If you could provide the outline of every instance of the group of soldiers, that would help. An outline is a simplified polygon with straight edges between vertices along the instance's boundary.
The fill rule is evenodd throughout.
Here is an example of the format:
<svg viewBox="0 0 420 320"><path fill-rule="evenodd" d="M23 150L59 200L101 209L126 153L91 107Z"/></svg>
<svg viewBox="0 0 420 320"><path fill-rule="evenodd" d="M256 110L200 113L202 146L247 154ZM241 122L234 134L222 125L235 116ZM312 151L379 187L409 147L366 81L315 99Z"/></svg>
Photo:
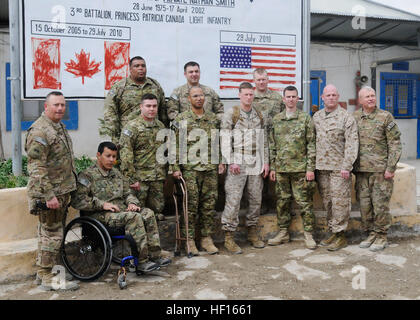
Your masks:
<svg viewBox="0 0 420 320"><path fill-rule="evenodd" d="M222 103L214 90L200 83L200 65L194 61L186 63L183 71L188 83L175 89L167 102L161 87L157 81L147 76L146 61L137 55L130 60L130 75L113 86L107 95L100 133L110 136L111 141L102 142L98 147L96 163L76 176L71 139L61 122L65 109L65 99L60 92L53 91L46 97L44 114L28 129L25 147L28 157L29 184L28 191L31 213L39 215L38 235L39 241L37 261L38 266L37 281L46 289L53 289L51 268L59 262L59 251L68 205L112 227L123 226L137 243L139 254L139 270L147 272L171 263L161 248L156 220L163 220L164 199L163 188L167 176L184 180L188 191L188 230L182 223L181 234L185 239L185 248L191 255L198 255L197 239L202 250L212 255L218 252L211 236L215 231L216 204L218 196L218 175L226 173L225 188L226 200L220 223L225 235L224 246L230 253L239 254L243 251L235 241L235 233L238 229L240 203L245 190L249 204L246 215L247 238L254 248L265 248L258 228L264 182L270 180L276 184L278 234L268 241L268 245L278 245L290 241L288 229L292 221L291 200L295 199L301 212L306 248L316 249L317 245L313 237L315 218L313 211L313 194L317 183L327 214L328 226L331 234L319 243L330 251L336 251L348 245L345 236L351 208L352 171L356 177L356 193L360 206L363 227L368 236L359 246L374 251L383 250L387 245L387 232L391 223L389 208L395 170L401 154L400 132L392 114L377 107L375 90L367 86L359 91L359 103L363 107L352 115L340 107L338 89L332 85L325 86L322 97L326 107L312 116L298 109L298 90L292 86L285 87L282 95L268 88L269 75L265 69L256 69L253 74L255 87L247 81L239 85L239 105L225 111ZM45 201L48 210L38 208L39 201ZM76 288L77 284L69 281L67 288Z"/></svg>

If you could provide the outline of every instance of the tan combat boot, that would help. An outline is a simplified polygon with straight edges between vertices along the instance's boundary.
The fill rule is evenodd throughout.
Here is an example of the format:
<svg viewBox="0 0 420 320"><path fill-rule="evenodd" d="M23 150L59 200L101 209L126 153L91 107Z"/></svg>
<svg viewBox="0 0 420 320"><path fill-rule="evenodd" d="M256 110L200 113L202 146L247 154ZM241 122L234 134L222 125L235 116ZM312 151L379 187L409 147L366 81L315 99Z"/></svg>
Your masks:
<svg viewBox="0 0 420 320"><path fill-rule="evenodd" d="M214 244L211 237L209 236L205 237L203 237L200 242L201 248L205 250L210 255L218 253L219 250L218 249Z"/></svg>
<svg viewBox="0 0 420 320"><path fill-rule="evenodd" d="M50 274L43 275L40 287L43 290L49 291L53 291L64 290L62 291L71 290L78 290L79 286L77 282L71 281L66 280L64 275L61 279L61 276L52 273L48 273Z"/></svg>
<svg viewBox="0 0 420 320"><path fill-rule="evenodd" d="M234 232L229 231L225 231L225 239L224 246L230 253L237 254L241 254L242 252L241 248L235 243L234 238Z"/></svg>
<svg viewBox="0 0 420 320"><path fill-rule="evenodd" d="M273 238L268 240L268 244L273 246L282 244L290 241L290 237L287 229L280 229L279 233Z"/></svg>
<svg viewBox="0 0 420 320"><path fill-rule="evenodd" d="M337 232L335 241L331 243L331 245L327 247L327 250L330 251L336 251L347 246L347 241L343 231L342 231L338 233Z"/></svg>
<svg viewBox="0 0 420 320"><path fill-rule="evenodd" d="M190 251L188 252L187 242L185 242L185 250L187 254L191 253L194 256L198 256L199 254L199 252L197 248L196 249L195 241L193 239L189 239L188 242L189 247Z"/></svg>
<svg viewBox="0 0 420 320"><path fill-rule="evenodd" d="M313 238L313 236L311 232L304 231L305 243L306 247L309 249L313 250L317 248L317 245Z"/></svg>
<svg viewBox="0 0 420 320"><path fill-rule="evenodd" d="M359 244L359 247L362 248L369 248L375 241L377 236L376 232L372 231L371 231L366 239Z"/></svg>
<svg viewBox="0 0 420 320"><path fill-rule="evenodd" d="M320 245L325 247L331 245L331 243L335 241L336 237L336 233L334 233L328 238L323 240L319 243Z"/></svg>
<svg viewBox="0 0 420 320"><path fill-rule="evenodd" d="M254 248L264 248L265 246L264 242L261 240L260 236L257 231L257 227L255 226L252 226L248 227L248 234L247 238L251 243Z"/></svg>
<svg viewBox="0 0 420 320"><path fill-rule="evenodd" d="M387 239L387 235L382 233L377 233L376 236L376 238L374 242L370 247L369 250L373 252L375 252L380 251L384 249L388 246Z"/></svg>

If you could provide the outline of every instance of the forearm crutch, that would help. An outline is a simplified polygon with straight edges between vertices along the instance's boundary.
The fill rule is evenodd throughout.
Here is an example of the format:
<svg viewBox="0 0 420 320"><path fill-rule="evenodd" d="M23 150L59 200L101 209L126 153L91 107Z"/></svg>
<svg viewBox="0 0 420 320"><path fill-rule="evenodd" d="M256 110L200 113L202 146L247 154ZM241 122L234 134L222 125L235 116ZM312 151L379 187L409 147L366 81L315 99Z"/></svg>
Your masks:
<svg viewBox="0 0 420 320"><path fill-rule="evenodd" d="M185 181L181 175L180 179L175 179L173 191L173 196L175 205L176 223L176 228L175 251L175 255L178 256L180 255L182 241L186 241L187 253L188 258L191 258L193 255L190 249L189 242L189 230L188 223L189 225L188 216L188 194ZM177 196L179 196L182 195L182 205L184 221L186 233L186 237L182 237L181 235L180 220L178 208L178 200ZM181 193L178 193L177 186L178 183Z"/></svg>

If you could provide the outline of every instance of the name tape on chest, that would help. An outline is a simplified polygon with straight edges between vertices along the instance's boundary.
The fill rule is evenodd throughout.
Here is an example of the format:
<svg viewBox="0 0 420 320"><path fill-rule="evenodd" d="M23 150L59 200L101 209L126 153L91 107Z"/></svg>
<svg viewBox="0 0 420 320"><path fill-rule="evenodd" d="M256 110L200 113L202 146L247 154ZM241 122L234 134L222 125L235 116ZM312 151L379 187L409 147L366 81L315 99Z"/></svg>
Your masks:
<svg viewBox="0 0 420 320"><path fill-rule="evenodd" d="M81 177L78 181L78 182L86 187L89 187L90 186L90 182L87 178L83 177Z"/></svg>

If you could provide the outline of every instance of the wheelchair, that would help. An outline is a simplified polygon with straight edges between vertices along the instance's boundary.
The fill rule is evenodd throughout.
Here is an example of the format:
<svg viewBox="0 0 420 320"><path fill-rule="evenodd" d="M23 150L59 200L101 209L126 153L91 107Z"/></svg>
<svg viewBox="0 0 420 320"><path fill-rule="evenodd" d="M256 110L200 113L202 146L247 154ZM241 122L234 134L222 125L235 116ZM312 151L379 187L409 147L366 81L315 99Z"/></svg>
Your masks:
<svg viewBox="0 0 420 320"><path fill-rule="evenodd" d="M120 265L117 282L121 290L127 286L126 277L126 268L140 276L144 272L137 270L138 262L138 251L137 246L133 238L129 235L125 234L124 228L114 228L106 227L96 219L86 216L81 213L81 217L76 218L69 223L65 228L60 251L63 264L74 278L84 281L92 281L97 279L107 272L112 261Z"/></svg>

